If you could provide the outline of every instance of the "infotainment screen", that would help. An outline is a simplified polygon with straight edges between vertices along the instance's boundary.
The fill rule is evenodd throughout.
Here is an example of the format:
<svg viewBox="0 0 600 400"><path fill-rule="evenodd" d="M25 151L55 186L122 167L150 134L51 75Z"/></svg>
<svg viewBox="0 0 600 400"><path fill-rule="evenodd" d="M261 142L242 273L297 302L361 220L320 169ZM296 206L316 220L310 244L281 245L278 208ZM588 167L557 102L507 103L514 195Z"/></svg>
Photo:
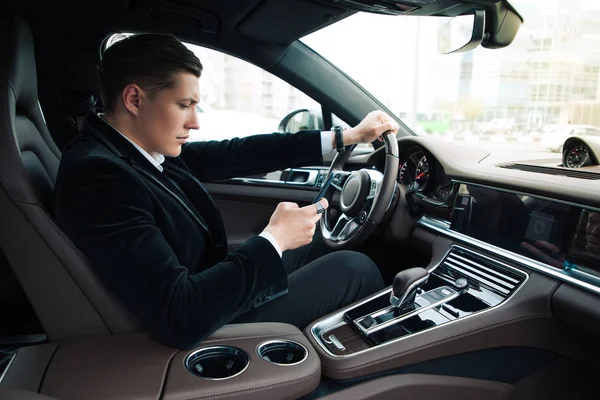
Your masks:
<svg viewBox="0 0 600 400"><path fill-rule="evenodd" d="M582 210L578 207L536 197L474 185L461 184L457 193L452 214L451 229L510 251L540 261L557 268L563 268L572 245L574 232L581 225L580 218Z"/></svg>

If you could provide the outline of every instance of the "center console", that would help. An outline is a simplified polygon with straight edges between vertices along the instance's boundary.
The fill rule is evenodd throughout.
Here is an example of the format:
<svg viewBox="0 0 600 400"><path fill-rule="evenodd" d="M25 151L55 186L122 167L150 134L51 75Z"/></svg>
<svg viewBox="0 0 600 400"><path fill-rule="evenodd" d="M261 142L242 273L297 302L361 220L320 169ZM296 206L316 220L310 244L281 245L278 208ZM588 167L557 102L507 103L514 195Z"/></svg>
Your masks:
<svg viewBox="0 0 600 400"><path fill-rule="evenodd" d="M414 271L409 270L399 273L394 283L393 287L351 308L316 323L311 329L311 333L324 351L333 356L344 357L368 351L374 347L400 340L414 334L460 320L469 316L500 305L516 292L528 277L525 273L506 264L459 246L452 246L438 266L430 274L423 268L413 269L425 271L425 278L421 278L403 292L396 293L402 277ZM394 304L395 293L413 298L402 304Z"/></svg>
<svg viewBox="0 0 600 400"><path fill-rule="evenodd" d="M393 286L384 290L361 302L341 310L315 322L305 332L321 356L323 373L334 379L346 379L383 371L420 360L436 358L457 352L461 347L452 348L444 345L455 340L460 341L467 349L475 343L469 343L468 336L478 333L478 329L488 329L496 323L501 325L525 315L539 314L543 318L550 315L547 305L543 301L532 303L528 296L540 296L540 292L528 286L528 291L519 292L521 287L532 277L510 264L462 246L451 244L437 263L428 270L416 268L403 271L397 275ZM543 277L536 276L533 286L541 285L539 289L550 294L554 284ZM433 350L437 345L440 349L438 353L425 355L424 347ZM519 306L520 302L528 302L527 308ZM486 340L494 341L493 336L487 335ZM425 358L411 357L417 354ZM532 306L538 310L532 313Z"/></svg>

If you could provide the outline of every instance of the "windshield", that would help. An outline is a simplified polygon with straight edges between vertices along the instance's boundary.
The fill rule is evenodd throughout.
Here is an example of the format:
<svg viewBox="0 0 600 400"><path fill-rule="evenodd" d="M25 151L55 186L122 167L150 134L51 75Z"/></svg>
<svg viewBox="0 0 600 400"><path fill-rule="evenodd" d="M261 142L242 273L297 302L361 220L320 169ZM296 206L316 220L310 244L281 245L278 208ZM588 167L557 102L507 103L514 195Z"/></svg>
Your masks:
<svg viewBox="0 0 600 400"><path fill-rule="evenodd" d="M525 21L513 43L508 48L491 50L480 47L470 52L442 55L437 52L437 30L449 18L435 17L392 16L359 13L303 38L303 42L346 73L377 98L419 135L433 135L443 140L477 142L499 148L560 152L565 139L573 135L598 135L600 127L600 3L596 0L547 0L541 5L539 0L510 0Z"/></svg>

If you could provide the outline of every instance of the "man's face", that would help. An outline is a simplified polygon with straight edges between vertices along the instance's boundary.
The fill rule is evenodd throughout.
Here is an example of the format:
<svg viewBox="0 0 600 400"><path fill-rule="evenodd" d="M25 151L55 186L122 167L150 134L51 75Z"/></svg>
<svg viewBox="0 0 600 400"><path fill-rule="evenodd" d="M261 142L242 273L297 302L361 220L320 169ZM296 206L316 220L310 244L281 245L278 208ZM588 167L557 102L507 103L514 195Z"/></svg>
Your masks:
<svg viewBox="0 0 600 400"><path fill-rule="evenodd" d="M596 254L600 254L600 213L596 212L590 212L588 218L586 229L587 246L589 250Z"/></svg>
<svg viewBox="0 0 600 400"><path fill-rule="evenodd" d="M196 111L196 105L199 101L199 78L189 73L181 73L176 76L176 83L174 87L163 90L150 97L147 94L141 98L138 114L136 120L136 130L145 150L151 153L155 152L170 157L178 157L181 151L181 147L189 137L189 129L199 129L198 117Z"/></svg>

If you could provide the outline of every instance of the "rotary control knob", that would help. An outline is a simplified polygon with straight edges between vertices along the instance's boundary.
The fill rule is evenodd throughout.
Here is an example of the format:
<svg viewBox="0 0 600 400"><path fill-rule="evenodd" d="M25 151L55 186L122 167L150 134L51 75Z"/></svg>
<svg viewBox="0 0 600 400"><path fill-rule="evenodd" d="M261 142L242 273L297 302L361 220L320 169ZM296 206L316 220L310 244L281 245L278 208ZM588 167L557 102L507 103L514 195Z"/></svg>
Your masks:
<svg viewBox="0 0 600 400"><path fill-rule="evenodd" d="M465 292L468 288L468 283L467 279L460 277L461 278L457 278L454 282L454 286L461 292Z"/></svg>

